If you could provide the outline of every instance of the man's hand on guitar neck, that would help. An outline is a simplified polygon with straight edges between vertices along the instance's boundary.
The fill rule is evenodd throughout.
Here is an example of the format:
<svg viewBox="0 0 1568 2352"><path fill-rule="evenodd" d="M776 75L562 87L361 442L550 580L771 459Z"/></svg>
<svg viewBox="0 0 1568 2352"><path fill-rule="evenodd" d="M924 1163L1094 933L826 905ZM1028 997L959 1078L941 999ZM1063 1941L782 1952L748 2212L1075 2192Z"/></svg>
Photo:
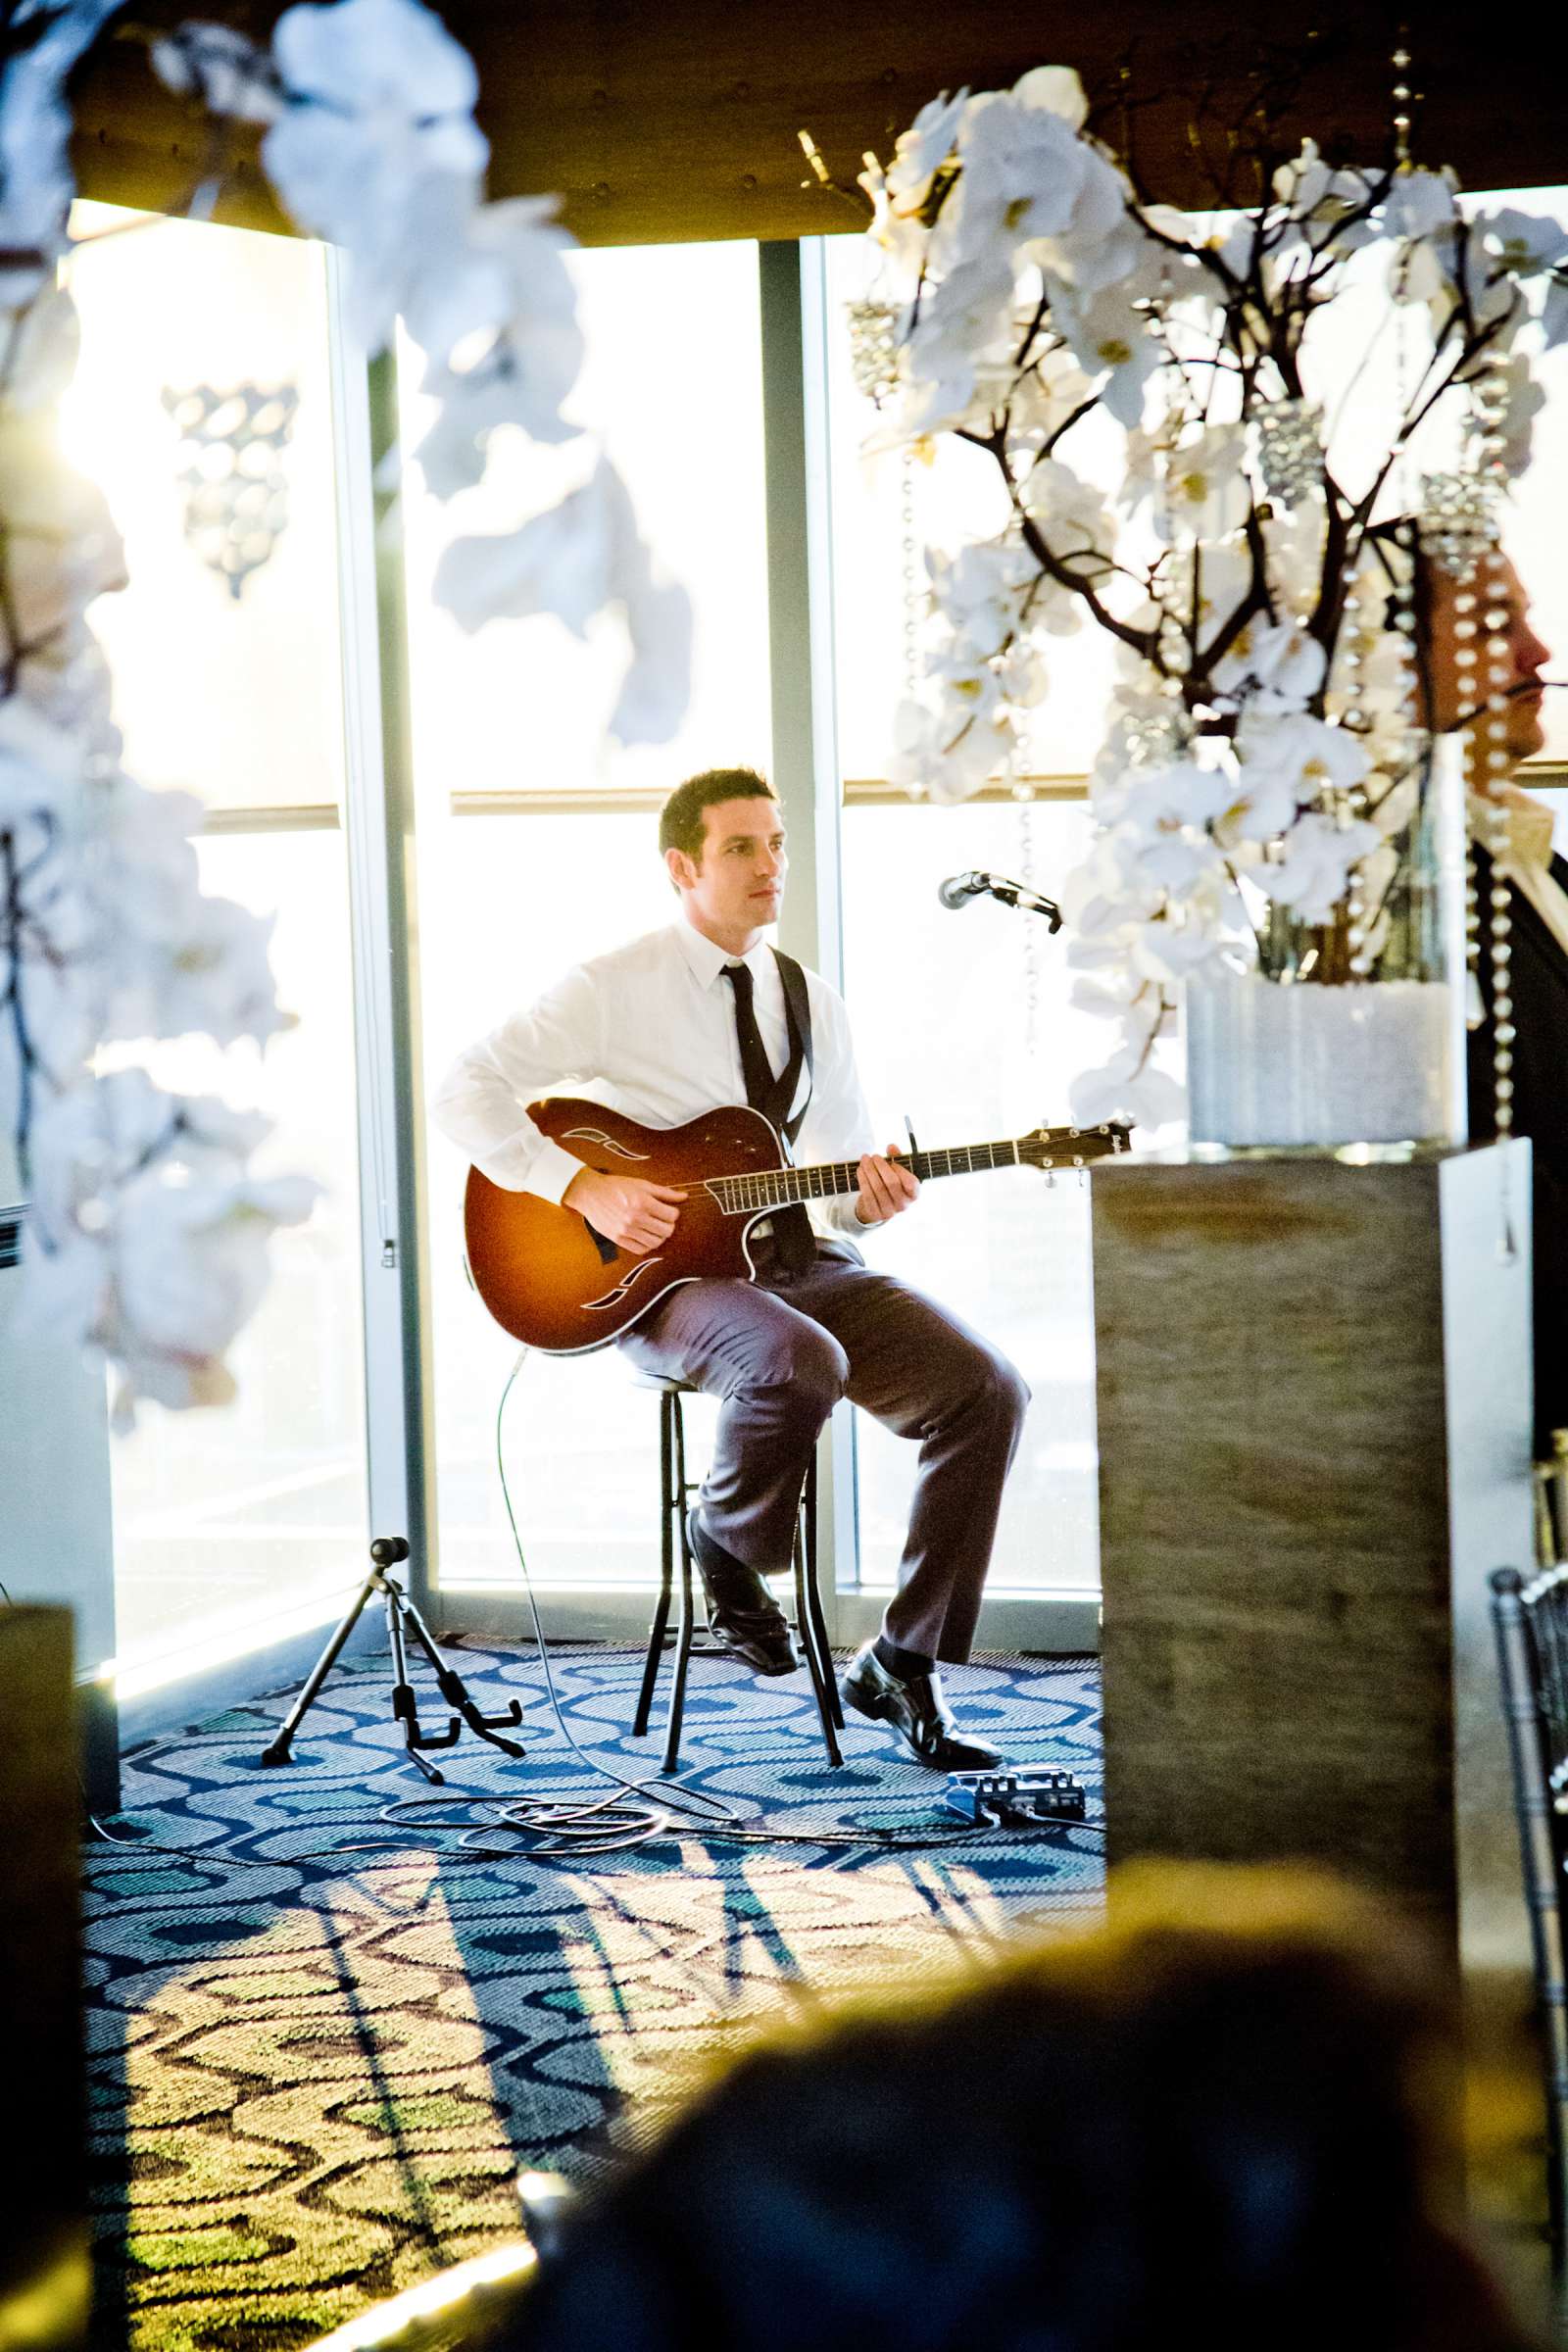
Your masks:
<svg viewBox="0 0 1568 2352"><path fill-rule="evenodd" d="M628 1176L603 1173L584 1168L570 1180L562 1196L562 1204L579 1212L593 1228L625 1252L646 1253L660 1247L673 1233L685 1196L682 1190Z"/></svg>
<svg viewBox="0 0 1568 2352"><path fill-rule="evenodd" d="M903 1163L897 1147L890 1146L887 1155L867 1154L859 1160L858 1170L859 1189L855 1201L855 1214L860 1225L876 1225L908 1208L919 1196L920 1186L912 1171Z"/></svg>

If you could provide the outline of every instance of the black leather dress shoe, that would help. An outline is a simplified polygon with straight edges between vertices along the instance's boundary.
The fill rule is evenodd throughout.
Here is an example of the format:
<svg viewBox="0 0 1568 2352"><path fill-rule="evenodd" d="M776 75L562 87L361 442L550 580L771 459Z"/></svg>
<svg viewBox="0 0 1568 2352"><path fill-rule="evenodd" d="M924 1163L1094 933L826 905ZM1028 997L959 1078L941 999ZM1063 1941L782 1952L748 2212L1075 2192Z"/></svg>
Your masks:
<svg viewBox="0 0 1568 2352"><path fill-rule="evenodd" d="M905 1737L918 1763L942 1772L993 1770L1004 1762L1001 1752L988 1744L960 1736L935 1671L906 1680L888 1672L869 1643L858 1652L841 1682L843 1700L864 1716L891 1724Z"/></svg>
<svg viewBox="0 0 1568 2352"><path fill-rule="evenodd" d="M707 1536L695 1507L687 1517L688 1536L706 1594L710 1631L725 1650L763 1676L782 1676L795 1671L799 1663L790 1629L760 1572L735 1559Z"/></svg>

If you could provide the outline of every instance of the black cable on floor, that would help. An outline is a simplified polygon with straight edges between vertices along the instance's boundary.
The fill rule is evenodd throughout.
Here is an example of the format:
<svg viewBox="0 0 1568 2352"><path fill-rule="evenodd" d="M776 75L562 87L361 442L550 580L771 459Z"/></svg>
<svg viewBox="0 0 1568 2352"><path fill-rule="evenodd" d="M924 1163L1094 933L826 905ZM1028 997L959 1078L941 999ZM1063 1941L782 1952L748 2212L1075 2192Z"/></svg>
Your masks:
<svg viewBox="0 0 1568 2352"><path fill-rule="evenodd" d="M478 1861L577 1860L691 1838L754 1846L792 1845L879 1853L947 1848L982 1838L988 1825L959 1819L914 1831L791 1830L769 1827L764 1812L744 1820L733 1804L694 1785L689 1775L631 1778L597 1759L575 1738L563 1706L508 1481L504 1448L505 1409L528 1350L522 1348L502 1389L496 1419L497 1469L552 1715L564 1740L586 1770L612 1786L591 1802L574 1790L538 1790L513 1800L482 1790L396 1799L376 1812L375 1824L416 1835L370 1842L358 1840L275 1856L241 1855L224 1846L182 1847L117 1834L90 1811L85 1816L98 1839L128 1854L254 1869L369 1856L460 1851ZM1103 1836L1101 1822L1067 1821L1006 1826L1010 1843L1031 1843L1072 1831ZM439 1814L451 1808L481 1808L481 1818L456 1825L455 1846L438 1841L447 1826L438 1820L425 1827L411 1815ZM657 1806L640 1800L657 1785L662 1801ZM182 1744L172 1739L153 1750L156 1756ZM925 1804L925 1796L896 1801Z"/></svg>

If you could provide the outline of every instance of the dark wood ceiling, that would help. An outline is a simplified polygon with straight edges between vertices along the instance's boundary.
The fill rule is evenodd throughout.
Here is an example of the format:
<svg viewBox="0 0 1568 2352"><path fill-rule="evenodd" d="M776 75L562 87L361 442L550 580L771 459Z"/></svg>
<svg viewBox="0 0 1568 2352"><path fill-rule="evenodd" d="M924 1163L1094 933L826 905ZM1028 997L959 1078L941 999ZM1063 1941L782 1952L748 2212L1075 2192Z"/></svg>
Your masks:
<svg viewBox="0 0 1568 2352"><path fill-rule="evenodd" d="M1397 12L1374 4L1243 9L1200 0L1111 0L1102 7L1000 6L979 0L451 0L441 14L475 57L481 79L480 121L492 143L491 194L561 192L566 223L589 245L818 234L859 226L858 207L810 179L797 136L808 129L836 178L851 189L866 148L887 156L897 133L938 90L1003 86L1039 62L1071 63L1107 99L1129 60L1144 174L1154 195L1193 206L1210 199L1190 141L1195 93L1208 91L1217 116L1243 109L1253 68L1299 77L1287 120L1333 149L1373 162L1387 152ZM1525 12L1509 11L1507 39L1487 36L1488 12L1474 1L1412 10L1418 158L1454 165L1467 187L1553 184L1568 180L1568 110L1561 99L1568 43L1554 7L1524 39ZM206 167L206 127L188 105L162 89L147 65L145 29L196 13L266 33L276 7L149 0L129 25L106 35L75 76L76 165L83 194L163 210L179 209ZM282 227L257 169L254 142L233 157L218 217L257 226Z"/></svg>

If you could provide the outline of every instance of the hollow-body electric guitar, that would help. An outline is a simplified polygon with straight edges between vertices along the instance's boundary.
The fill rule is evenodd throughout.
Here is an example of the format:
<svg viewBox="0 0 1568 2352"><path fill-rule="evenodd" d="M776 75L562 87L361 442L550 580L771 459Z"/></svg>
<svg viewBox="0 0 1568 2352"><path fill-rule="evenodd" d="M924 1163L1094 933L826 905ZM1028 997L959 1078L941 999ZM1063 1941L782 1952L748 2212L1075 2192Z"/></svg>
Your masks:
<svg viewBox="0 0 1568 2352"><path fill-rule="evenodd" d="M858 1161L791 1166L771 1124L756 1108L717 1107L675 1129L654 1130L591 1101L554 1097L527 1106L536 1127L588 1167L680 1189L685 1197L673 1233L647 1254L621 1250L577 1212L526 1192L503 1190L473 1168L467 1179L465 1218L467 1260L474 1286L493 1316L511 1335L545 1352L581 1353L609 1345L678 1285L704 1278L752 1279L755 1271L748 1237L757 1220L785 1205L858 1192ZM904 1162L920 1179L1019 1165L1067 1171L1127 1151L1129 1128L1110 1123L1100 1127L1040 1129L1018 1139L907 1154Z"/></svg>

